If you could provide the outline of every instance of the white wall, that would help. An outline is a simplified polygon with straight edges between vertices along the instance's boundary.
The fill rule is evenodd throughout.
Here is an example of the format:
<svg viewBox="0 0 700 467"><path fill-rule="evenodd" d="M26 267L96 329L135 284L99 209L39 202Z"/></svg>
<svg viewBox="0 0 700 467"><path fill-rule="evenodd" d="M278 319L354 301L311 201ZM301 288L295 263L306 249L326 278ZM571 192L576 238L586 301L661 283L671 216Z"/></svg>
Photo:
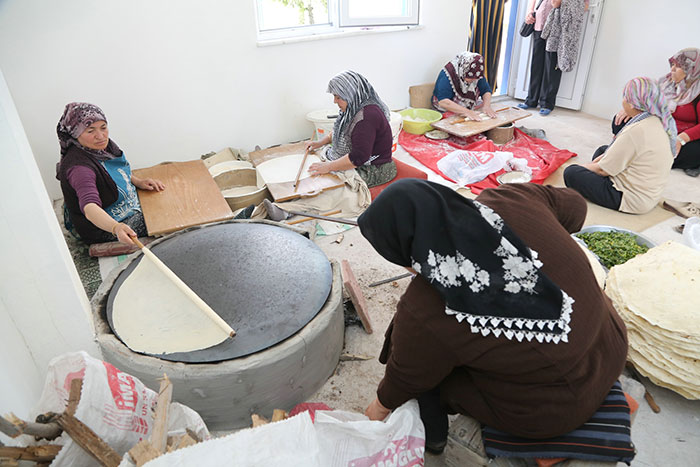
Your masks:
<svg viewBox="0 0 700 467"><path fill-rule="evenodd" d="M627 81L638 76L661 77L669 71L668 59L678 50L689 47L700 47L700 34L698 30L698 19L700 19L700 0L674 0L670 2L661 2L657 0L606 0L605 2L589 76L582 111L604 118L611 118L621 108L622 90Z"/></svg>
<svg viewBox="0 0 700 467"><path fill-rule="evenodd" d="M2 73L0 74L0 202L0 339L0 414L13 413L26 418L29 409L37 402L42 389L47 365L52 358L68 351L84 350L99 358L99 350L95 344L89 305L61 232L28 142Z"/></svg>
<svg viewBox="0 0 700 467"><path fill-rule="evenodd" d="M107 114L113 139L120 145L135 168L149 166L165 160L190 160L228 146L248 150L310 137L314 127L304 119L308 111L333 106L331 96L325 93L328 80L343 69L353 69L365 75L392 109L408 106L408 86L434 80L443 64L466 47L470 4L451 0L429 0L421 3L422 29L262 47L256 45L254 0L124 0L107 2L88 0L0 0L0 63L51 197L60 197L60 188L54 177L54 166L59 154L55 128L67 101L87 101L99 105Z"/></svg>

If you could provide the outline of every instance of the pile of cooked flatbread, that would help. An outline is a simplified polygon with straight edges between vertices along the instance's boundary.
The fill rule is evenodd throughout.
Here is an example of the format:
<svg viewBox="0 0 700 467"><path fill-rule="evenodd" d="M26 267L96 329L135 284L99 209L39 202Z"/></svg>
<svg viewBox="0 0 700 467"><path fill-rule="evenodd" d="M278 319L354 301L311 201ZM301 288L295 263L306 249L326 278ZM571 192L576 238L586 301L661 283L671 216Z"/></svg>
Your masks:
<svg viewBox="0 0 700 467"><path fill-rule="evenodd" d="M670 389L689 399L700 399L700 304L700 252L679 243L669 241L610 270L604 290L627 325L629 344L628 360L632 362L640 373L648 377L656 384Z"/></svg>

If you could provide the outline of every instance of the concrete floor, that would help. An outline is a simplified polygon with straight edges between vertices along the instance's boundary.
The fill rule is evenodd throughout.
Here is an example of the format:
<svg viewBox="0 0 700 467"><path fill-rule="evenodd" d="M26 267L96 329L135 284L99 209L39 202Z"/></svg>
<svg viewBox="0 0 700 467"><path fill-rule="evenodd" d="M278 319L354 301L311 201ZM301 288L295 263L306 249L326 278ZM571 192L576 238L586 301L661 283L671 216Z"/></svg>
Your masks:
<svg viewBox="0 0 700 467"><path fill-rule="evenodd" d="M373 288L367 287L372 282L402 274L404 269L387 262L377 254L360 234L359 229L354 228L343 233L342 242L336 243L336 236L320 237L316 241L331 260L348 260L366 297L374 329L374 334L368 334L359 326L348 326L345 336L345 352L376 357L365 361L346 361L339 364L335 373L309 401L324 402L333 408L362 412L375 396L376 387L383 375L384 368L376 359L382 346L383 334L393 315L398 300L408 282L408 278ZM644 400L640 400L640 408L633 425L632 436L638 452L632 466L700 466L700 401L689 401L673 392L657 386L644 378L643 383L661 408L661 412L655 415ZM558 147L569 149L579 155L565 164L589 162L596 147L610 142L610 121L593 117L577 112L558 108L545 118L535 112L532 117L517 122L517 126L545 129L549 142ZM603 224L622 227L645 234L657 242L681 238L671 227L683 223L683 219L659 208L646 215L637 216L618 213L590 205L586 225ZM668 199L700 202L700 179L686 176L682 171L673 169L670 182L665 194ZM452 465L446 453L440 456L427 456L426 465L434 467ZM550 177L547 183L562 186L562 167ZM399 147L396 157L413 165L420 165ZM442 178L431 172L429 179L447 184ZM506 100L498 103L513 104L517 101Z"/></svg>

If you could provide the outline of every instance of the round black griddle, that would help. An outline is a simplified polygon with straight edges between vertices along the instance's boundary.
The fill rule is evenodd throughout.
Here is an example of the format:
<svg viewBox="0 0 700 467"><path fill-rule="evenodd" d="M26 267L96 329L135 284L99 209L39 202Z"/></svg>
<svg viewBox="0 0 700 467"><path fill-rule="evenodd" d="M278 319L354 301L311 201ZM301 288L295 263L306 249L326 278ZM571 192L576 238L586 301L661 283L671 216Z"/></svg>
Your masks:
<svg viewBox="0 0 700 467"><path fill-rule="evenodd" d="M216 346L196 351L158 355L153 355L166 360L190 363L209 363L237 358L255 353L270 347L293 335L315 317L327 300L332 284L332 271L327 257L312 241L286 228L254 223L229 223L210 226L176 234L152 246L151 251L160 259L236 331L236 336ZM118 277L109 293L106 312L110 328L119 338L119 330L114 328L112 314L114 301L121 285L143 257L139 256ZM153 297L155 307L158 297Z"/></svg>

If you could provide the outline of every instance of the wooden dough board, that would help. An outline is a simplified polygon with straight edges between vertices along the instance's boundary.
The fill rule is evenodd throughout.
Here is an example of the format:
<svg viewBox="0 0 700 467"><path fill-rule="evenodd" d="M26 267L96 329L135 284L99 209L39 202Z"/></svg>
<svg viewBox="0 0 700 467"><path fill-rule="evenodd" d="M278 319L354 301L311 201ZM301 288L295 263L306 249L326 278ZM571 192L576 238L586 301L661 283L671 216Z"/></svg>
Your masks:
<svg viewBox="0 0 700 467"><path fill-rule="evenodd" d="M497 111L498 118L479 121L473 121L467 120L462 123L451 123L457 120L462 120L463 117L455 115L432 124L433 127L459 137L466 137L481 133L496 127L507 124L532 115L531 113L513 106Z"/></svg>
<svg viewBox="0 0 700 467"><path fill-rule="evenodd" d="M342 187L344 183L340 178L333 174L324 174L300 179L296 192L293 186L293 180L288 182L267 184L267 187L275 202L279 202L286 201L304 196L312 196L326 190ZM256 166L262 163L277 158L293 154L304 153L307 141L302 142L282 145L275 147L251 152L249 155L251 163ZM296 177L296 170L291 176L292 179Z"/></svg>
<svg viewBox="0 0 700 467"><path fill-rule="evenodd" d="M153 191L137 190L149 236L162 235L193 226L230 219L234 214L201 159L187 162L167 162L148 168L133 170L134 175L140 178L158 178L165 186L165 190L159 192Z"/></svg>

